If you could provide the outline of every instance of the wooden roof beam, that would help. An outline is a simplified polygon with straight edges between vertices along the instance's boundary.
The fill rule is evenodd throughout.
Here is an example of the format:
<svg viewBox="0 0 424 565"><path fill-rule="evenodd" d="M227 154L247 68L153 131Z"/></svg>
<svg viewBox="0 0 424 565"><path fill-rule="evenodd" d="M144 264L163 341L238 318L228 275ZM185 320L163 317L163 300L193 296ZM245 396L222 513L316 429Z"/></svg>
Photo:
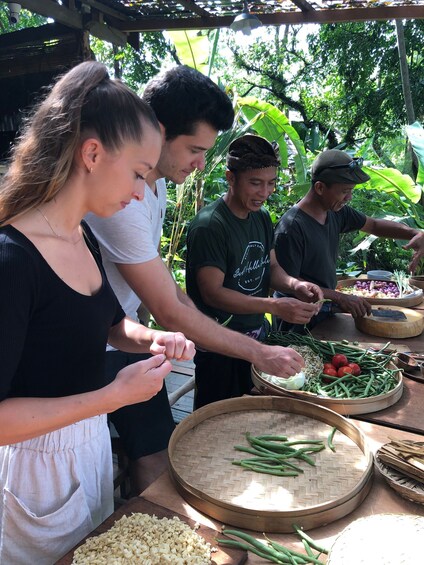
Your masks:
<svg viewBox="0 0 424 565"><path fill-rule="evenodd" d="M52 18L57 22L72 28L82 30L88 29L92 35L104 40L120 46L125 46L127 42L127 36L125 31L116 28L99 21L88 19L82 16L78 11L70 9L52 0L20 0L20 3L23 8L46 17ZM124 24L124 22L119 23Z"/></svg>
<svg viewBox="0 0 424 565"><path fill-rule="evenodd" d="M315 10L304 12L292 12L268 14L256 13L264 25L284 25L288 24L295 25L311 23L316 23L320 24L382 20L407 19L424 19L424 6L408 5L406 6L382 6L371 8L358 8L323 10ZM234 16L225 16L221 17L211 16L210 17L188 18L147 18L132 21L116 23L121 31L132 32L196 29L210 29L222 27L229 27L234 20Z"/></svg>

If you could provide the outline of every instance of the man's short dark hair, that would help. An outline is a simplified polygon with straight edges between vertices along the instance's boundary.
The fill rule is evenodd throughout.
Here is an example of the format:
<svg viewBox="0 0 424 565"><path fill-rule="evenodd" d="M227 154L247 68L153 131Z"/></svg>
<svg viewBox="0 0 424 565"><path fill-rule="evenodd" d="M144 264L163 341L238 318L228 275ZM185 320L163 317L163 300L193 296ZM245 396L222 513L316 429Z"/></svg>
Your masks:
<svg viewBox="0 0 424 565"><path fill-rule="evenodd" d="M224 131L230 129L234 120L234 111L231 101L224 91L209 78L193 68L184 65L180 65L157 75L147 84L142 97L153 109L160 123L164 126L167 140L171 140L180 135L189 135L193 134L198 123L205 122L217 131Z"/></svg>

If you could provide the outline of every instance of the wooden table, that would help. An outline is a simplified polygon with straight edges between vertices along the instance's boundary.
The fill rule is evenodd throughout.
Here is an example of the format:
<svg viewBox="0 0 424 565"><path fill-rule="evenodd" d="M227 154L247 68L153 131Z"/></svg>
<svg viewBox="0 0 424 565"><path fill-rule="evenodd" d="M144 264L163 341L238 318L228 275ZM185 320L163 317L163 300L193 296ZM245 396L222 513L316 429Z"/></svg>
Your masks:
<svg viewBox="0 0 424 565"><path fill-rule="evenodd" d="M372 489L369 494L361 505L354 511L345 517L325 526L308 531L312 538L326 546L330 547L337 535L354 520L363 517L381 513L410 514L424 516L424 506L406 500L401 497L391 488L387 484L376 468ZM168 474L165 473L143 493L143 498L196 520L212 528L220 530L221 524L201 514L191 507L176 491ZM423 440L422 436L401 431L393 432L385 427L356 420L352 420L365 435L371 449L374 453L382 444L388 442L388 435L395 435L400 439ZM271 537L283 544L303 552L303 546L295 535L287 534L272 534ZM249 564L264 564L263 560L250 553L247 562ZM256 539L262 539L262 532L255 532Z"/></svg>
<svg viewBox="0 0 424 565"><path fill-rule="evenodd" d="M385 513L424 516L424 506L404 499L387 485L388 484L376 468L371 490L361 505L348 515L327 525L307 531L310 537L329 549L340 532L355 520L368 516ZM208 529L220 531L222 524L200 513L191 506L178 494L167 471L141 494L139 509L134 498L110 516L94 533L100 533L107 529L128 510L128 515L133 511L142 511L149 507L146 502L166 508L166 515L171 516L175 513L186 517L191 521L197 522ZM406 439L420 441L424 438L420 435L400 431L396 431L374 424L356 420L352 420L366 437L370 448L373 453L384 443L388 442L388 435L394 435L399 439ZM303 547L296 535L288 534L270 534L271 538L293 549L303 552ZM262 565L264 560L250 553L246 561L247 565ZM72 558L71 552L57 563L57 565L70 565ZM249 531L259 540L263 540L262 532ZM233 561L219 560L222 565ZM240 564L244 561L235 561Z"/></svg>
<svg viewBox="0 0 424 565"><path fill-rule="evenodd" d="M350 314L343 313L327 319L315 327L311 332L315 338L325 340L341 340L345 339L349 341L357 341L362 344L366 344L380 346L390 341L399 351L415 351L424 350L424 334L415 337L403 339L390 339L376 336L372 336L361 332L355 326L354 320ZM420 308L415 308L424 314L424 310L422 310L420 304Z"/></svg>

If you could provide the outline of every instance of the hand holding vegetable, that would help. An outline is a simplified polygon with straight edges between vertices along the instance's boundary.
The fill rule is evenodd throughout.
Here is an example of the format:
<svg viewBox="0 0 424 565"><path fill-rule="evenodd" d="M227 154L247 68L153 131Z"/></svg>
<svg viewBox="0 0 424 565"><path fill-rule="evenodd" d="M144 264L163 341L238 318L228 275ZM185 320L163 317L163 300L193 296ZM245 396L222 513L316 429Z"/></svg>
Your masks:
<svg viewBox="0 0 424 565"><path fill-rule="evenodd" d="M322 291L320 287L312 283L305 281L297 280L293 287L294 294L299 300L307 302L315 302L323 300L324 296Z"/></svg>
<svg viewBox="0 0 424 565"><path fill-rule="evenodd" d="M304 361L301 355L293 349L289 347L281 347L277 345L267 345L263 344L257 359L253 362L256 368L261 371L278 377L287 378L292 376L300 372L304 366Z"/></svg>
<svg viewBox="0 0 424 565"><path fill-rule="evenodd" d="M350 313L354 318L367 316L371 314L371 306L369 302L364 298L352 295L348 295L341 292L336 292L336 297L332 299L338 306L341 311Z"/></svg>
<svg viewBox="0 0 424 565"><path fill-rule="evenodd" d="M272 302L272 313L287 322L298 324L305 324L309 322L313 316L319 312L321 305L301 301L295 298L275 298Z"/></svg>

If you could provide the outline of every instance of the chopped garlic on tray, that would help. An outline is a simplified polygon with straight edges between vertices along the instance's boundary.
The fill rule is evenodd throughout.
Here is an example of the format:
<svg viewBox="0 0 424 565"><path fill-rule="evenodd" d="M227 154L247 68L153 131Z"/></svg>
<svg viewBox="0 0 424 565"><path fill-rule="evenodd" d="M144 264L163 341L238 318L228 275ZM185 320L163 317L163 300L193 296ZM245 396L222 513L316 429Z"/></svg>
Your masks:
<svg viewBox="0 0 424 565"><path fill-rule="evenodd" d="M217 551L188 525L177 517L162 519L142 513L134 513L130 516L124 516L119 520L106 532L95 537L88 538L85 543L75 550L72 565L167 565L212 565L211 552Z"/></svg>

